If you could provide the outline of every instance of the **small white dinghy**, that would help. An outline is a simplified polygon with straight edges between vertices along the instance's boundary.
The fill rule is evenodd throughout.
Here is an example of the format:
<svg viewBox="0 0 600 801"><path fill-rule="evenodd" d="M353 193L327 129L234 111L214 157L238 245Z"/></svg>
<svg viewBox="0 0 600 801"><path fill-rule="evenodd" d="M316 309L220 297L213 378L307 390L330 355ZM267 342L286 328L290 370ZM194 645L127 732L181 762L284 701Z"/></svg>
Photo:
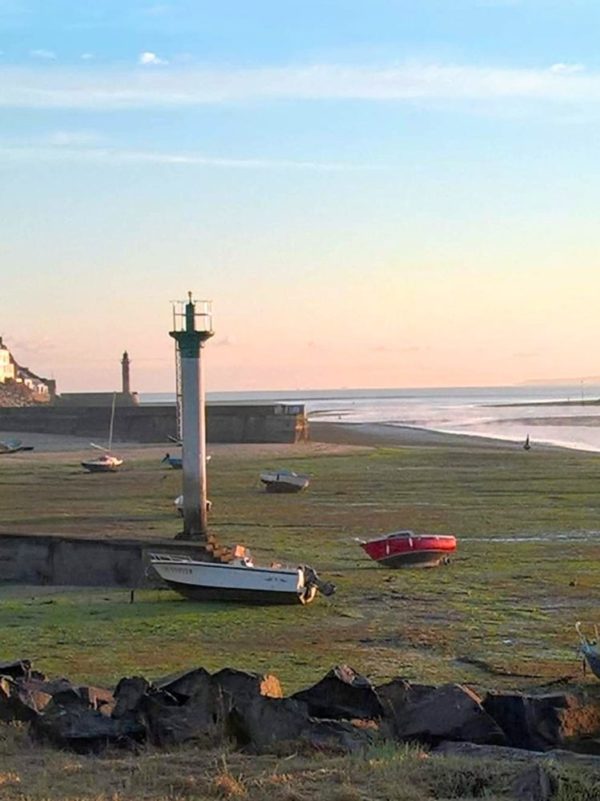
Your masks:
<svg viewBox="0 0 600 801"><path fill-rule="evenodd" d="M92 473L99 472L116 472L123 463L123 460L107 452L97 458L81 462L82 467Z"/></svg>
<svg viewBox="0 0 600 801"><path fill-rule="evenodd" d="M263 567L255 566L249 552L241 546L236 546L233 560L227 563L198 561L189 556L155 553L150 553L150 563L162 580L174 590L189 599L201 601L234 601L257 604L306 604L312 602L319 591L325 595L331 595L335 590L334 585L321 581L313 569L307 566L300 566L294 569L279 566Z"/></svg>
<svg viewBox="0 0 600 801"><path fill-rule="evenodd" d="M265 486L266 492L285 493L299 492L309 486L310 480L308 476L299 474L289 470L271 470L260 473L260 480Z"/></svg>

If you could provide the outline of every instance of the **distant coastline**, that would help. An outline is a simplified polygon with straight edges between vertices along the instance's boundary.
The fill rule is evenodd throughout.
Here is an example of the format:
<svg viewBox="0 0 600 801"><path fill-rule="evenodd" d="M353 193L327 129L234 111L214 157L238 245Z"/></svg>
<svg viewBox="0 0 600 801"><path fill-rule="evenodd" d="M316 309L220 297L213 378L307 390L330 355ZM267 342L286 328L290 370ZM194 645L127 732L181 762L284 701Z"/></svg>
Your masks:
<svg viewBox="0 0 600 801"><path fill-rule="evenodd" d="M600 406L600 398L593 398L595 399L571 400L572 399L562 400L536 401L516 403L496 404L487 404L487 406L497 408L541 407L562 406L571 406L575 407L588 406Z"/></svg>
<svg viewBox="0 0 600 801"><path fill-rule="evenodd" d="M366 445L371 435L379 443L394 442L400 444L418 442L422 444L439 443L442 436L446 442L466 443L475 448L475 442L500 443L499 447L517 447L530 435L535 447L555 447L600 452L600 385L521 386L478 388L351 390L265 391L209 393L209 403L249 404L274 403L304 404L310 425L315 435L321 423L344 426L343 433L353 441L358 437ZM142 396L142 402L174 403L174 394ZM342 432L328 434L338 440ZM582 390L589 397L581 399Z"/></svg>

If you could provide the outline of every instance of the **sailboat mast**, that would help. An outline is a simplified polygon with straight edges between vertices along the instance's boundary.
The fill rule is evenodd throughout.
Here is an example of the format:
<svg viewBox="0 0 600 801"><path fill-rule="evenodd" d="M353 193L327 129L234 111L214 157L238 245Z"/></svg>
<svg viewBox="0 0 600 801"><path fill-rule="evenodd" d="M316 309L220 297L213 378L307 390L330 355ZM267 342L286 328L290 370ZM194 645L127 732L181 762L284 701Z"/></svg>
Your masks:
<svg viewBox="0 0 600 801"><path fill-rule="evenodd" d="M114 423L116 403L117 393L113 393L109 431L108 450L110 451L112 448L112 444L114 428Z"/></svg>

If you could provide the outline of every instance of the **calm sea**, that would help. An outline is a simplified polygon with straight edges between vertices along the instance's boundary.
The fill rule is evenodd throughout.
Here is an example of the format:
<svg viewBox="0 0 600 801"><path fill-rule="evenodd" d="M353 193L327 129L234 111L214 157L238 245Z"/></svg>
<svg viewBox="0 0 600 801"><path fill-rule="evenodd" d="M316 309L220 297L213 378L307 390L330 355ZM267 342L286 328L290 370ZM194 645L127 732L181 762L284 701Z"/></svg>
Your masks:
<svg viewBox="0 0 600 801"><path fill-rule="evenodd" d="M355 423L373 423L421 428L443 432L483 436L512 441L523 441L528 433L532 442L542 442L583 450L600 451L600 407L581 403L600 398L600 384L577 384L577 385L476 388L345 390L276 391L208 393L208 400L214 402L241 403L277 402L304 403L310 419ZM175 403L175 394L147 393L141 395L141 403ZM539 406L508 405L528 403L543 404Z"/></svg>

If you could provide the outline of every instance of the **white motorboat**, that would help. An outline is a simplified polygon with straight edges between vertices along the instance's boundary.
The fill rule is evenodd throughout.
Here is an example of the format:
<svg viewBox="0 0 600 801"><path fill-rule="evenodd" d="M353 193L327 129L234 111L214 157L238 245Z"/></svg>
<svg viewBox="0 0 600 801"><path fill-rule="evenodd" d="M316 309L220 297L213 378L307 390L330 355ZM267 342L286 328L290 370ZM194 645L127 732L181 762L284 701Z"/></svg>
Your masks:
<svg viewBox="0 0 600 801"><path fill-rule="evenodd" d="M299 474L289 470L271 470L260 473L260 480L265 486L266 492L283 493L289 493L298 492L308 487L310 480L308 476Z"/></svg>
<svg viewBox="0 0 600 801"><path fill-rule="evenodd" d="M280 566L262 567L255 566L249 552L239 545L234 551L234 559L228 563L199 561L189 556L160 553L150 553L150 562L155 571L166 584L186 598L202 601L234 601L258 604L307 604L313 600L319 591L328 596L336 590L334 586L320 580L313 569L307 566L300 566L294 569Z"/></svg>

